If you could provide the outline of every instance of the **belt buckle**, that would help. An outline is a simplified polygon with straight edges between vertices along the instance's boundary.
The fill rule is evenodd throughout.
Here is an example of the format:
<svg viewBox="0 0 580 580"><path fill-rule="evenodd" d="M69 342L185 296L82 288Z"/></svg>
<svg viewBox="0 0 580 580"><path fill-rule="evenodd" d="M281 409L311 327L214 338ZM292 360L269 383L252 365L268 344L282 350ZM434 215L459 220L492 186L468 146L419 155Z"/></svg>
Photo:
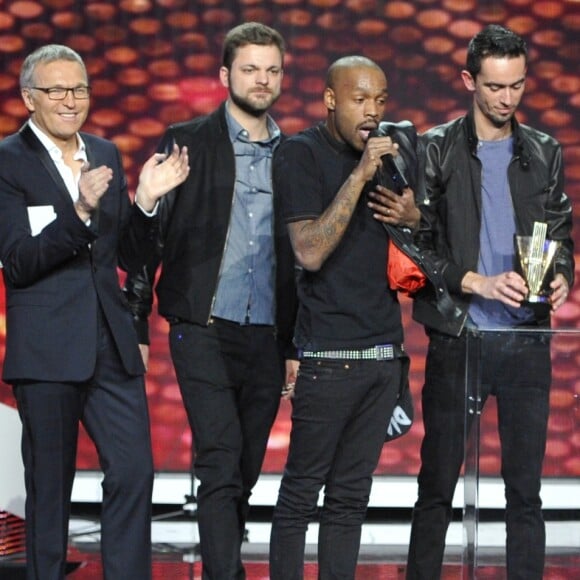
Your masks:
<svg viewBox="0 0 580 580"><path fill-rule="evenodd" d="M394 348L392 344L386 344L384 345L379 345L375 346L375 350L376 360L394 360Z"/></svg>

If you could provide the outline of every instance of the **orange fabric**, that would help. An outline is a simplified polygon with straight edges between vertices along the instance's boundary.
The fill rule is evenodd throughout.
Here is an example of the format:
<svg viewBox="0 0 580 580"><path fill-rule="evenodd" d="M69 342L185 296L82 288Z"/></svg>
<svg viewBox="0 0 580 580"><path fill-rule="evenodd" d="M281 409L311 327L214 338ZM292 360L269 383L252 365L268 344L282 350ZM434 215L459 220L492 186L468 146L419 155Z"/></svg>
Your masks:
<svg viewBox="0 0 580 580"><path fill-rule="evenodd" d="M408 295L414 294L426 284L427 278L414 261L401 250L397 246L392 240L389 240L389 244L387 268L387 277L390 288Z"/></svg>

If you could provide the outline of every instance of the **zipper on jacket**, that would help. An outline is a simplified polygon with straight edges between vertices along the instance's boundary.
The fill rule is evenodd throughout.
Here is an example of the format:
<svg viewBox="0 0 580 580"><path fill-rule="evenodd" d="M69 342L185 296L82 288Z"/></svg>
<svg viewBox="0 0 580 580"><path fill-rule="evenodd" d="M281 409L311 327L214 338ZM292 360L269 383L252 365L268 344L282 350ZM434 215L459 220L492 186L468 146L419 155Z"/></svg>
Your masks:
<svg viewBox="0 0 580 580"><path fill-rule="evenodd" d="M232 195L232 202L230 206L230 214L226 236L217 277L213 292L209 310L208 314L207 323L209 325L211 321L214 306L217 295L217 291L223 270L226 250L228 246L231 228L231 216L233 208L235 201L235 186L237 174L238 173L234 172L234 183ZM234 157L235 160L235 154Z"/></svg>

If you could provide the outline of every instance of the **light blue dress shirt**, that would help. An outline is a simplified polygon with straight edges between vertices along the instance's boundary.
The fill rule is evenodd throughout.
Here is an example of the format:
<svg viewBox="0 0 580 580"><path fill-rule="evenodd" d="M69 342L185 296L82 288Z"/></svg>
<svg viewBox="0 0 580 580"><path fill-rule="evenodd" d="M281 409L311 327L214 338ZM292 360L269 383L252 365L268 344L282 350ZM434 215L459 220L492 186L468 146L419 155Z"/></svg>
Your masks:
<svg viewBox="0 0 580 580"><path fill-rule="evenodd" d="M236 169L235 188L230 220L230 226L213 308L212 316L243 324L274 325L275 298L274 294L275 278L275 266L272 179L272 154L280 139L280 130L272 119L268 117L269 138L263 141L250 141L248 133L229 113L226 107L226 117L231 141L234 149Z"/></svg>

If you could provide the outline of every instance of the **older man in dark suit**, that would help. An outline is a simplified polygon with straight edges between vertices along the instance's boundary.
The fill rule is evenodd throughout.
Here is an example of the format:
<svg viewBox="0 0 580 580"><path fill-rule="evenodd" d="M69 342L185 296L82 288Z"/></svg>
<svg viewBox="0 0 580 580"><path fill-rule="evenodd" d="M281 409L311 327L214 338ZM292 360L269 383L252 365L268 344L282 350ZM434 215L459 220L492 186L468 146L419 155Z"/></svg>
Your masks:
<svg viewBox="0 0 580 580"><path fill-rule="evenodd" d="M137 267L149 248L156 200L186 177L188 170L187 151L175 149L167 156L153 155L144 166L137 190L137 201L141 209L131 205L119 152L112 142L79 131L88 115L90 90L86 70L80 55L63 45L47 45L33 52L23 63L20 81L22 98L31 116L24 128L0 142L0 253L6 290L7 337L3 380L12 385L23 424L22 450L25 468L27 576L28 580L55 580L64 578L71 490L73 483L79 421L95 442L103 471L102 548L106 579L150 578L150 504L153 475L148 416L143 377L144 368L131 318L119 287L117 268Z"/></svg>

